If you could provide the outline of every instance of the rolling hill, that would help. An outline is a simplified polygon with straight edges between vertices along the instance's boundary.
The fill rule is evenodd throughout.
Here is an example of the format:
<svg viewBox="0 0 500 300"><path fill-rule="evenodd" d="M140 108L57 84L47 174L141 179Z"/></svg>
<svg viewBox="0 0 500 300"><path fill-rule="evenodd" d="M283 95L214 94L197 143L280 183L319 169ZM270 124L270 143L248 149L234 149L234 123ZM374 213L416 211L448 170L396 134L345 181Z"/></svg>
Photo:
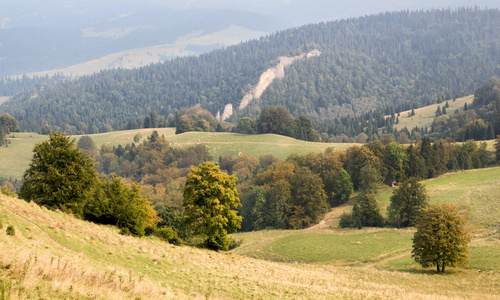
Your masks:
<svg viewBox="0 0 500 300"><path fill-rule="evenodd" d="M470 248L470 263L468 267L450 269L446 275L436 276L432 270L422 269L411 260L410 253L412 230L381 229L343 230L320 229L288 231L261 231L232 235L238 239L243 239L243 245L230 252L215 252L184 246L169 245L153 237L137 238L118 234L118 229L82 221L58 211L50 211L34 204L0 195L0 219L4 227L0 232L0 293L6 297L33 298L132 298L149 299L220 298L243 299L251 298L310 299L348 298L353 299L375 298L436 299L496 299L500 294L498 229L488 226L474 229L473 241ZM499 168L452 174L426 182L435 201L439 201L438 193L442 188L459 190L468 187L467 178L476 178L475 184L498 190L498 182L492 181L491 172L498 173ZM7 235L4 229L12 225L16 231L14 236ZM465 211L471 216L477 213L466 206ZM472 225L476 225L475 218L471 218Z"/></svg>
<svg viewBox="0 0 500 300"><path fill-rule="evenodd" d="M342 150L354 145L349 143L319 143L302 141L287 137L273 134L255 135L250 135L231 133L217 133L189 132L175 136L175 128L159 128L157 129L146 129L119 131L90 135L98 147L105 143L114 146L129 144L133 142L134 136L139 132L142 136L141 142L155 130L166 137L173 147L180 147L199 144L203 144L207 146L213 159L217 160L220 155L237 155L242 152L254 155L272 154L282 160L294 153L305 154L311 152L322 152L327 148L331 147L337 150ZM33 146L37 143L47 139L47 135L40 135L36 133L12 133L8 147L0 147L0 178L21 178L31 160ZM79 135L74 137L78 139Z"/></svg>
<svg viewBox="0 0 500 300"><path fill-rule="evenodd" d="M182 58L133 70L106 71L76 80L43 85L21 92L0 106L0 111L8 112L19 120L23 128L29 131L38 131L46 123L54 129L73 134L102 131L110 127L115 130L125 129L130 119L139 119L155 110L164 117L177 114L184 108L198 105L215 115L229 105L239 107L246 94L257 85L261 76L269 69L276 66L283 57L292 58L318 49L321 55L307 59L298 60L284 69L284 77L271 83L258 99L254 99L242 110L235 110L229 121L235 121L244 116L256 117L264 105L284 105L294 116L305 115L317 124L321 124L325 132L338 116L355 115L380 107L396 105L415 105L419 107L434 103L440 98L451 99L456 96L472 94L475 88L493 76L499 76L500 50L500 12L496 10L465 9L389 13L309 25L283 31L262 38L195 57Z"/></svg>

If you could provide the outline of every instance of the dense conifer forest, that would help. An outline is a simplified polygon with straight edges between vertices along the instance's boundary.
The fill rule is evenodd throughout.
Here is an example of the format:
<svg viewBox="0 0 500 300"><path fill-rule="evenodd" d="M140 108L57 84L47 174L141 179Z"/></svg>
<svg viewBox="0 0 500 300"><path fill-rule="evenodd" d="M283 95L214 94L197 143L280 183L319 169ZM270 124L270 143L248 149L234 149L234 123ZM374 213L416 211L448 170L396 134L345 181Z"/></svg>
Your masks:
<svg viewBox="0 0 500 300"><path fill-rule="evenodd" d="M20 123L22 129L40 131L46 123L54 130L60 130L70 134L91 133L123 129L133 120L142 120L154 111L166 119L171 114L175 116L183 109L197 105L215 115L230 103L237 107L243 97L258 81L261 74L268 68L276 65L280 56L294 56L315 49L321 50L321 55L297 61L285 69L285 78L274 81L259 99L255 99L242 111L235 109L230 121L236 124L241 117L257 117L264 105L283 105L295 117L303 115L310 119L318 131L331 135L338 135L341 118L363 114L371 114L377 122L370 123L370 131L363 125L361 131L373 132L384 123L383 117L370 111L386 112L393 105L397 110L408 109L471 93L491 77L500 76L500 12L496 10L482 10L475 8L462 9L388 13L325 23L313 24L283 31L261 38L196 57L180 58L134 70L120 70L106 71L76 80L39 85L21 92L0 106L0 111L11 113ZM352 125L351 132L360 131Z"/></svg>

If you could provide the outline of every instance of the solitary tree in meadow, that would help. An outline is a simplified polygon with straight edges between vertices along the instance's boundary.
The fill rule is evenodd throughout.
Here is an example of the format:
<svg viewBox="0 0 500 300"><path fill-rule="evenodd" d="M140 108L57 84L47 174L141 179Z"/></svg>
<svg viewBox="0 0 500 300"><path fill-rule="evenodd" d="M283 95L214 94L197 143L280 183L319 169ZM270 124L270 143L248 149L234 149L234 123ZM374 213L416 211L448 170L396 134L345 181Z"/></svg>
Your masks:
<svg viewBox="0 0 500 300"><path fill-rule="evenodd" d="M467 264L467 257L468 251L466 247L470 241L470 236L464 228L465 222L464 218L458 214L456 207L448 204L436 205L431 205L423 212L422 216L416 224L417 230L413 238L413 244L412 257L424 267L437 266L437 272L445 272L445 266L462 266Z"/></svg>

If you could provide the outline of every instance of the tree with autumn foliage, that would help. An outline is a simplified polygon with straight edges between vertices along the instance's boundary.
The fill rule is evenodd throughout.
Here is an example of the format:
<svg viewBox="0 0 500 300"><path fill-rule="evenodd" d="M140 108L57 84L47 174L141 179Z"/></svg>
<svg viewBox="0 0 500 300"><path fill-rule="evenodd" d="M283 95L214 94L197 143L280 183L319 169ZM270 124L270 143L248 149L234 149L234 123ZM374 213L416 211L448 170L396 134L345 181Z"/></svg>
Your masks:
<svg viewBox="0 0 500 300"><path fill-rule="evenodd" d="M432 266L437 266L437 272L445 272L445 266L463 266L467 264L468 251L467 246L470 242L471 238L464 228L465 224L464 218L458 214L456 207L450 204L434 205L431 204L426 210L424 210L422 216L416 224L417 230L413 238L413 244L412 257L425 268Z"/></svg>
<svg viewBox="0 0 500 300"><path fill-rule="evenodd" d="M234 232L241 227L242 217L237 215L236 209L241 205L236 188L236 177L224 173L212 162L205 162L196 167L192 167L185 185L183 197L184 219L184 223L193 235L203 235L205 245L208 249L219 250L228 249L230 242L230 238L226 234Z"/></svg>

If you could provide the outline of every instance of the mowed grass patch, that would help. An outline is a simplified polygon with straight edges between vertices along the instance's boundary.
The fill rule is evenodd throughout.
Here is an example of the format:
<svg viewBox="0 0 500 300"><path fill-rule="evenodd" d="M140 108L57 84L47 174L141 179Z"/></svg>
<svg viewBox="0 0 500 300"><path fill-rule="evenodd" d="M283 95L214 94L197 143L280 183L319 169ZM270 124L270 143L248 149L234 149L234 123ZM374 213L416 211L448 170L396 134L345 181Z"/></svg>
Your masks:
<svg viewBox="0 0 500 300"><path fill-rule="evenodd" d="M268 260L288 262L317 263L344 264L361 264L376 261L394 252L402 251L411 247L411 238L413 235L413 230L379 229L374 229L373 228L358 230L344 230L340 231L324 230L311 231L305 230L284 233L280 232L276 233L283 236L274 239L265 244L261 244L260 248L250 247L245 248L245 238L243 235L244 242L241 249L236 249L235 253Z"/></svg>
<svg viewBox="0 0 500 300"><path fill-rule="evenodd" d="M203 144L208 147L213 158L217 160L220 155L237 155L242 153L246 153L257 156L267 154L271 154L282 160L286 159L289 155L294 153L301 154L306 154L310 152L322 152L329 148L336 150L343 150L356 144L349 143L323 143L303 141L288 137L274 134L251 135L232 133L216 133L194 132L190 132L168 137L173 146L179 146L183 147L188 145Z"/></svg>

